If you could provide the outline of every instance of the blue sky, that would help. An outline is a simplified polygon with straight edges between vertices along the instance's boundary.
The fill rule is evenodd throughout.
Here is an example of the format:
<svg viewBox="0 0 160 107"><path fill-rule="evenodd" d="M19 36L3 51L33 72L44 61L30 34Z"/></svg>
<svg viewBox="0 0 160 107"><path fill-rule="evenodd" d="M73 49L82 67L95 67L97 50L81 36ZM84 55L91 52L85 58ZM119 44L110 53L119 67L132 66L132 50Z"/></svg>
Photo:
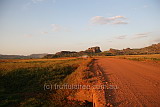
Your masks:
<svg viewBox="0 0 160 107"><path fill-rule="evenodd" d="M111 48L121 49L130 47L131 48L139 48L160 42L160 16L159 12L160 8L160 0L0 0L0 54L13 54L28 55L34 53L54 53L62 50L79 51L84 50L92 46L100 46L103 51L107 50Z"/></svg>

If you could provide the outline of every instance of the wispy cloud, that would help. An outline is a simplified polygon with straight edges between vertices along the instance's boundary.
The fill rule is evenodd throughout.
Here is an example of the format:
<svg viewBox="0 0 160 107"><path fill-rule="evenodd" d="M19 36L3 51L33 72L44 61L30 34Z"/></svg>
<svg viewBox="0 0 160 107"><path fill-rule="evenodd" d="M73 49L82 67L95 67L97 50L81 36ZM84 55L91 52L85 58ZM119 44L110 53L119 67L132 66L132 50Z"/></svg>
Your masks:
<svg viewBox="0 0 160 107"><path fill-rule="evenodd" d="M32 2L27 2L29 3L24 4L22 8L25 10L26 10L30 7L31 3Z"/></svg>
<svg viewBox="0 0 160 107"><path fill-rule="evenodd" d="M52 24L51 27L52 25L52 30L55 32L63 32L61 31L70 32L71 30L69 28L63 27L57 24Z"/></svg>
<svg viewBox="0 0 160 107"><path fill-rule="evenodd" d="M156 38L158 39L154 39L153 42L160 43L160 38Z"/></svg>
<svg viewBox="0 0 160 107"><path fill-rule="evenodd" d="M152 33L150 32L147 32L143 33L139 33L135 35L134 34L134 38L138 39L139 38L143 38L148 37L148 34Z"/></svg>
<svg viewBox="0 0 160 107"><path fill-rule="evenodd" d="M41 32L41 34L48 34L50 32L43 31L45 32Z"/></svg>
<svg viewBox="0 0 160 107"><path fill-rule="evenodd" d="M113 24L128 24L128 22L122 21L115 21L117 22L113 22Z"/></svg>
<svg viewBox="0 0 160 107"><path fill-rule="evenodd" d="M46 0L30 0L34 3L43 2L44 1L48 1ZM50 1L53 3L56 3L56 0L47 0Z"/></svg>
<svg viewBox="0 0 160 107"><path fill-rule="evenodd" d="M114 42L110 40L109 40L108 42Z"/></svg>
<svg viewBox="0 0 160 107"><path fill-rule="evenodd" d="M138 10L141 9L149 8L151 6L147 5L143 5L140 7L136 7L132 9L136 11Z"/></svg>
<svg viewBox="0 0 160 107"><path fill-rule="evenodd" d="M34 3L45 1L46 0L32 0L33 4Z"/></svg>
<svg viewBox="0 0 160 107"><path fill-rule="evenodd" d="M25 10L29 9L32 5L33 4L34 4L45 1L47 0L28 0L28 2L21 7ZM57 2L55 1L57 0L53 0L53 3Z"/></svg>
<svg viewBox="0 0 160 107"><path fill-rule="evenodd" d="M126 22L126 20L127 18L123 16L119 16L109 17L108 18L101 16L95 16L91 18L90 21L92 24L97 24L101 25L108 24L128 24L128 22Z"/></svg>
<svg viewBox="0 0 160 107"><path fill-rule="evenodd" d="M123 35L116 37L116 39L125 39L126 37L126 35Z"/></svg>
<svg viewBox="0 0 160 107"><path fill-rule="evenodd" d="M92 28L88 27L81 30L87 31L90 31L91 29Z"/></svg>
<svg viewBox="0 0 160 107"><path fill-rule="evenodd" d="M148 5L144 5L143 8L148 8L149 6Z"/></svg>
<svg viewBox="0 0 160 107"><path fill-rule="evenodd" d="M55 32L63 31L61 30L63 29L60 25L56 24L52 24L51 27L52 25L52 30Z"/></svg>

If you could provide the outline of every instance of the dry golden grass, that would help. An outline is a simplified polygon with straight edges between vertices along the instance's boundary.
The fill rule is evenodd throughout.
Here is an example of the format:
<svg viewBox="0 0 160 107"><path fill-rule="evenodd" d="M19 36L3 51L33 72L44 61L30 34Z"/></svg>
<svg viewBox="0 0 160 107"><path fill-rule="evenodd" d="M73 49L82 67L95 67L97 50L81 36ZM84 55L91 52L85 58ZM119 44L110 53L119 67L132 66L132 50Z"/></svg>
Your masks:
<svg viewBox="0 0 160 107"><path fill-rule="evenodd" d="M41 67L46 67L54 65L54 64L63 63L67 60L72 60L77 58L57 58L55 59L0 59L0 70L3 71L8 72L14 70L14 69L25 68Z"/></svg>
<svg viewBox="0 0 160 107"><path fill-rule="evenodd" d="M76 98L76 94L80 92L81 91L82 91L81 89L59 89L61 90L57 90L55 94L52 94L52 100L56 100L56 104L58 104L60 106L64 106L68 107L65 105L69 103L69 102L73 104L72 106L77 107L82 107L82 105L83 105L87 107L85 103L84 105L85 102L81 102L82 100L83 99L83 101L87 99L84 97L89 97L89 94L92 94L90 93L87 94L87 93L84 94L81 92L81 95ZM91 73L93 72L89 71L90 67L89 66L93 59L91 58L85 58L87 59L83 59L83 61L75 71L75 72L72 73L65 78L61 84L61 85L65 84L72 85L86 85L88 84L86 80L92 75ZM59 99L67 99L65 98L69 99L71 99L64 103L62 103L62 100ZM78 105L80 104L81 106ZM82 90L84 91L86 90ZM84 98L82 98L83 96ZM78 99L79 98L81 99Z"/></svg>
<svg viewBox="0 0 160 107"><path fill-rule="evenodd" d="M89 70L88 65L91 61L91 59L73 58L57 58L55 59L24 59L0 60L0 76L1 80L0 85L0 106L48 106L50 105L55 106L64 105L67 107L66 105L68 102L67 97L72 93L74 93L74 90L59 90L45 91L43 87L45 83L57 84L64 83L70 83L70 84L74 83L76 84L81 82L83 77L85 77L85 71ZM74 101L75 105L79 105L80 102ZM49 96L55 96L52 100L48 100L52 97Z"/></svg>
<svg viewBox="0 0 160 107"><path fill-rule="evenodd" d="M50 98L50 93L54 93L58 96L63 96L60 98L65 98L66 100L66 96L65 96L67 92L65 90L61 93L55 93L55 90L51 91L45 91L43 87L45 83L52 83L50 84L61 83L66 78L68 78L68 80L73 80L77 78L74 76L69 77L69 74L70 75L76 71L78 73L76 70L77 68L82 70L80 66L87 66L86 64L88 63L88 59L76 58L58 58L56 59L27 59L4 60L0 60L0 76L1 80L0 85L0 106L32 106L30 105L39 106L47 106L51 103L55 105L57 105L58 104L55 98L54 101L51 101L47 98ZM64 102L60 102L59 104L64 103L62 104L66 104ZM63 99L58 99L61 100L65 100ZM81 75L76 75L79 76Z"/></svg>
<svg viewBox="0 0 160 107"><path fill-rule="evenodd" d="M155 61L153 62L157 61L156 62L160 61L160 54L150 54L148 55L127 55L113 56L107 56L105 57L114 58L127 59L131 60L140 61Z"/></svg>

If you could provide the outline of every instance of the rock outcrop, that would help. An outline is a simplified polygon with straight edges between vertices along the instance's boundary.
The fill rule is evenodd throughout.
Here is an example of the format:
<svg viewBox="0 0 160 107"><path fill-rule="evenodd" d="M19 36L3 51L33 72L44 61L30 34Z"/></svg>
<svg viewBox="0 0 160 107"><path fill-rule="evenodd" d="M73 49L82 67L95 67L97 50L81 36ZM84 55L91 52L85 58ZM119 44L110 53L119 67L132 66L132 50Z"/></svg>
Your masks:
<svg viewBox="0 0 160 107"><path fill-rule="evenodd" d="M49 54L44 57L45 58L52 58L65 57L80 57L84 55L85 55L89 56L87 55L92 56L96 54L101 52L100 47L96 46L97 47L93 47L86 49L88 50L78 52L72 51L62 51L58 52L55 54Z"/></svg>
<svg viewBox="0 0 160 107"><path fill-rule="evenodd" d="M100 53L101 52L100 47L96 46L97 47L92 47L87 49L86 52L96 53Z"/></svg>

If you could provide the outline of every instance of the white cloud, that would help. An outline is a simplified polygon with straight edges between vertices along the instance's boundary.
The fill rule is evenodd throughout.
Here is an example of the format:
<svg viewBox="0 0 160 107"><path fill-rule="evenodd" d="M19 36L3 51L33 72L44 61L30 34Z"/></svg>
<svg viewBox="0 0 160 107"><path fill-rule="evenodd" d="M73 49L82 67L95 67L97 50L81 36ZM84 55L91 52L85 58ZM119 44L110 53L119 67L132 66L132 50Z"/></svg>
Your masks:
<svg viewBox="0 0 160 107"><path fill-rule="evenodd" d="M111 20L122 19L127 19L123 16L115 16L113 17L107 18Z"/></svg>
<svg viewBox="0 0 160 107"><path fill-rule="evenodd" d="M128 24L126 21L127 18L123 17L125 16L117 16L106 18L102 16L95 16L90 19L90 20L92 24L101 24L99 25L108 24Z"/></svg>
<svg viewBox="0 0 160 107"><path fill-rule="evenodd" d="M60 31L70 32L71 30L67 28L61 26L57 24L52 24L51 27L52 25L52 30L55 32L62 32Z"/></svg>
<svg viewBox="0 0 160 107"><path fill-rule="evenodd" d="M96 24L108 24L109 22L105 17L101 16L96 16L92 18L91 19L91 23Z"/></svg>

